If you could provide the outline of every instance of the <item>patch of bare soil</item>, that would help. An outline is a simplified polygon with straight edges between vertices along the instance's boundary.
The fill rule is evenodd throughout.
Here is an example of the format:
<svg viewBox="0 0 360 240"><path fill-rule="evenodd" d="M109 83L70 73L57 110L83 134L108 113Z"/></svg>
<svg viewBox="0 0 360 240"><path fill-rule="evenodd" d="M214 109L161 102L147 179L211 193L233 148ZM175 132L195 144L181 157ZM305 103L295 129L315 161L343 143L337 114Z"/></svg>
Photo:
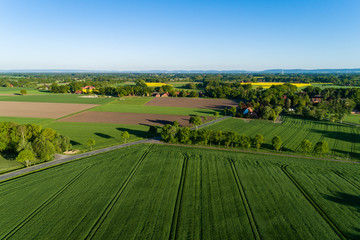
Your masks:
<svg viewBox="0 0 360 240"><path fill-rule="evenodd" d="M171 97L167 98L155 98L145 104L145 105L154 106L178 107L191 108L196 108L209 109L220 110L226 107L238 106L239 101L237 100L221 99L214 99L192 98L180 98Z"/></svg>
<svg viewBox="0 0 360 240"><path fill-rule="evenodd" d="M21 117L47 118L56 119L67 115L98 106L99 105L93 104L83 104L61 103L54 103L32 102L12 102L0 101L0 116Z"/></svg>

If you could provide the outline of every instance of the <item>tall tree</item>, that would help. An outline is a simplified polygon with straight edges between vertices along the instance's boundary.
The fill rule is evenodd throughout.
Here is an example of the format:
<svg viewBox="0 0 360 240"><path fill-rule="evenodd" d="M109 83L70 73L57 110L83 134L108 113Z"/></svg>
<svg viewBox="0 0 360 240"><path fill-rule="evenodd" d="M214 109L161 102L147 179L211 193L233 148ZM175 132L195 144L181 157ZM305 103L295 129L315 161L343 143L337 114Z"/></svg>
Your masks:
<svg viewBox="0 0 360 240"><path fill-rule="evenodd" d="M279 136L275 136L272 140L272 144L275 150L278 151L279 151L282 145L282 140Z"/></svg>

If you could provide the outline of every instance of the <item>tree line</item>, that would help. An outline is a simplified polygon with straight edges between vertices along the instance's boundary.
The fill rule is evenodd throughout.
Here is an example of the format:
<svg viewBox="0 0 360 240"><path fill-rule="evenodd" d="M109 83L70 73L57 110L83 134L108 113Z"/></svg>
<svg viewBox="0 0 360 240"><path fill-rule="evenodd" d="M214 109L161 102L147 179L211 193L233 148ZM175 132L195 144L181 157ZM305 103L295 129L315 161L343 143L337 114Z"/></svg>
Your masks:
<svg viewBox="0 0 360 240"><path fill-rule="evenodd" d="M54 154L69 150L72 146L68 137L59 134L54 130L50 128L42 129L42 126L35 124L22 124L22 125L12 122L0 122L0 152L7 153L17 154L17 160L26 164L27 166L36 158L42 161L49 161L53 159Z"/></svg>

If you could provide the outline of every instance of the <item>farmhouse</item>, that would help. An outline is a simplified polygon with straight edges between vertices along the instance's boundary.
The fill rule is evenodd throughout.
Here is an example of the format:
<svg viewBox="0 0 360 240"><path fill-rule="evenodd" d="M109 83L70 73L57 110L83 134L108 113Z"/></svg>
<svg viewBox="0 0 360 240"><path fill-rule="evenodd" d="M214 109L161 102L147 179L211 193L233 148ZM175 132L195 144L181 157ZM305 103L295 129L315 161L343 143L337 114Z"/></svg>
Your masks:
<svg viewBox="0 0 360 240"><path fill-rule="evenodd" d="M314 103L318 103L322 101L322 96L320 95L315 95L315 96L311 98L311 101Z"/></svg>
<svg viewBox="0 0 360 240"><path fill-rule="evenodd" d="M86 87L81 87L82 91L83 92L85 93L94 92L92 91L96 88L93 86L84 86Z"/></svg>

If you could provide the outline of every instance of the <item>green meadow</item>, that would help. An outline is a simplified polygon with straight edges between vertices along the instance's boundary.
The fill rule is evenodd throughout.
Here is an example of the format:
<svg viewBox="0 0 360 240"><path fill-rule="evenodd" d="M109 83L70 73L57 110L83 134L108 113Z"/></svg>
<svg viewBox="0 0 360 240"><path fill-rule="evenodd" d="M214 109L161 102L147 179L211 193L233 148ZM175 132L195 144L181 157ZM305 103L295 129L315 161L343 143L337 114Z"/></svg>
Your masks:
<svg viewBox="0 0 360 240"><path fill-rule="evenodd" d="M360 141L359 137L360 129L359 127L325 121L321 121L296 118L297 117L284 116L281 123L274 123L270 121L258 120L244 120L236 118L230 118L220 122L211 125L206 129L226 131L234 131L240 134L244 134L253 137L258 134L262 134L265 139L263 149L272 151L272 138L279 135L283 141L282 150L283 152L301 154L300 144L304 139L308 139L312 142L313 146L319 141L325 140L329 146L329 155L348 158L360 159Z"/></svg>
<svg viewBox="0 0 360 240"><path fill-rule="evenodd" d="M154 239L334 239L358 239L360 235L359 174L360 168L359 164L340 163L315 160L230 152L158 145L138 145L94 156L60 165L0 183L0 239L7 239Z"/></svg>

